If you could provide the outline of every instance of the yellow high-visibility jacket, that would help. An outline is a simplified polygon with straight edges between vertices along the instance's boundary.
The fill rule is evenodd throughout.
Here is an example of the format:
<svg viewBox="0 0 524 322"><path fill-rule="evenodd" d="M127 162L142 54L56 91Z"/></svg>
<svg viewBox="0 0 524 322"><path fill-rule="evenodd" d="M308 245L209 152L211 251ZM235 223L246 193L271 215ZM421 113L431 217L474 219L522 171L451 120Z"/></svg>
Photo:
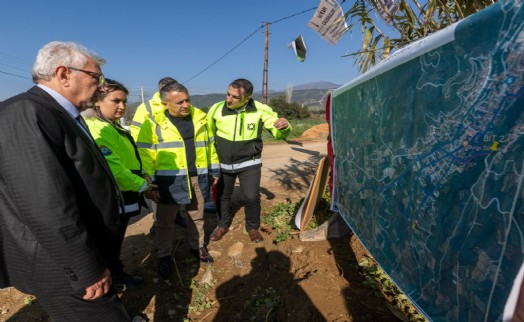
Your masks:
<svg viewBox="0 0 524 322"><path fill-rule="evenodd" d="M140 210L139 201L139 193L145 190L147 186L147 182L142 176L142 167L140 158L135 144L130 134L123 128L117 125L113 125L108 121L98 117L93 113L84 113L85 119L91 134L106 160L116 181L119 188L122 192L124 198L125 208L125 212L129 213Z"/></svg>
<svg viewBox="0 0 524 322"><path fill-rule="evenodd" d="M139 131L143 123L154 114L165 110L165 108L162 104L160 97L160 93L156 92L150 100L143 103L138 106L133 117L130 127L130 132L134 140L137 141Z"/></svg>
<svg viewBox="0 0 524 322"><path fill-rule="evenodd" d="M228 108L225 101L219 102L213 105L209 110L207 114L208 125L212 134L215 138L221 169L224 173L233 173L263 166L262 165L261 156L263 147L262 136L262 130L265 129L271 133L276 140L284 139L291 133L291 125L284 129L279 130L274 127L274 123L278 120L278 115L268 106L251 98L244 108L236 110Z"/></svg>
<svg viewBox="0 0 524 322"><path fill-rule="evenodd" d="M184 140L179 132L166 115L167 111L162 111L154 114L143 123L138 138L137 145L143 164L143 168L157 186L160 194L160 203L166 203L189 204L192 197L191 192ZM194 138L196 154L196 165L199 185L205 199L209 199L210 184L208 176L218 177L220 173L217 154L213 143L214 139L210 134L206 120L206 114L198 108L191 107L191 116L195 132Z"/></svg>

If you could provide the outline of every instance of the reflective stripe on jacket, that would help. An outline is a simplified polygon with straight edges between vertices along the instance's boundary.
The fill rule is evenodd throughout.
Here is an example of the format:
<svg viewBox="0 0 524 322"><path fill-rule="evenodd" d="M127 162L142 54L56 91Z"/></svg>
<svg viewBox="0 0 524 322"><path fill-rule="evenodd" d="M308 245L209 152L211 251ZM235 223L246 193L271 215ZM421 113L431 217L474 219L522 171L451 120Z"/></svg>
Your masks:
<svg viewBox="0 0 524 322"><path fill-rule="evenodd" d="M130 135L125 129L112 125L108 121L98 118L93 114L84 112L86 122L89 128L91 134L105 158L118 185L123 194L125 206L125 212L129 213L131 209L139 209L138 200L139 202L139 191L144 190L147 185L146 181L141 175L141 165L136 147Z"/></svg>
<svg viewBox="0 0 524 322"><path fill-rule="evenodd" d="M190 182L184 141L178 130L167 117L163 110L155 114L144 122L139 133L137 145L143 164L143 168L152 178L154 182L158 185L161 203L168 203L189 204L191 197ZM218 177L220 172L216 151L206 123L206 114L198 108L191 107L191 116L195 132L194 138L196 155L196 165L200 188L206 199L210 190L209 176Z"/></svg>
<svg viewBox="0 0 524 322"><path fill-rule="evenodd" d="M278 115L268 106L260 102L251 99L245 107L237 110L229 109L225 101L214 104L210 109L207 115L208 125L215 139L217 152L219 157L221 170L225 172L233 172L250 168L261 167L261 155L263 146L262 139L262 130L265 129L269 131L276 140L284 139L291 133L291 124L285 130L279 130L274 127L274 123L278 120Z"/></svg>

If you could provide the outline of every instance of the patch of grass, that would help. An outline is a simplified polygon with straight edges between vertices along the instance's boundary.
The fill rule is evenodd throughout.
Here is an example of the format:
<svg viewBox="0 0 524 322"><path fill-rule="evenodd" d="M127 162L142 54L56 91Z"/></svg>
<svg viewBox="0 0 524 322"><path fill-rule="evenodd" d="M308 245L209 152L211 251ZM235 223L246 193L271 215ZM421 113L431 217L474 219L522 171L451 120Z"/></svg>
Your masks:
<svg viewBox="0 0 524 322"><path fill-rule="evenodd" d="M366 279L363 284L371 289L375 292L379 292L383 294L388 298L391 299L391 303L395 306L398 311L407 317L409 321L413 321L420 322L427 321L423 315L419 313L409 300L397 287L391 280L387 274L380 268L372 257L369 256L368 258L364 258L359 262L359 266Z"/></svg>
<svg viewBox="0 0 524 322"><path fill-rule="evenodd" d="M282 304L282 299L279 293L279 291L272 287L270 287L263 289L259 286L254 288L254 289L249 299L245 302L244 307L245 310L250 310L254 319L251 320L255 320L259 321L262 317L266 321L273 319L269 319L270 314L276 312L276 308Z"/></svg>
<svg viewBox="0 0 524 322"><path fill-rule="evenodd" d="M304 199L302 199L297 202L287 202L279 203L268 209L263 209L261 216L261 221L272 228L276 232L276 236L273 242L277 244L293 237L292 232L300 229L295 224L295 216ZM322 198L318 203L315 209L314 214L307 227L309 229L313 229L319 226L328 220L333 214L330 210L330 194L327 188Z"/></svg>
<svg viewBox="0 0 524 322"><path fill-rule="evenodd" d="M427 321L423 315L419 313L409 300L397 287L385 273L377 264L370 255L359 262L360 270L365 277L364 285L374 291L378 297L382 293L390 300L392 305L396 307L397 311L407 317L409 321L420 322ZM303 201L296 202L286 202L280 203L262 211L261 219L263 223L271 227L277 234L273 242L277 244L293 237L291 233L294 230L298 230L294 223L294 219L295 215ZM326 191L316 207L314 215L307 227L313 229L319 226L329 219L334 214L330 210L330 194L328 189ZM266 297L261 297L259 303L254 306L259 307L275 305L279 302L270 296L271 290L266 290ZM258 292L262 292L259 288Z"/></svg>
<svg viewBox="0 0 524 322"><path fill-rule="evenodd" d="M27 305L32 305L34 303L36 298L33 296L28 296L24 297L24 304Z"/></svg>
<svg viewBox="0 0 524 322"><path fill-rule="evenodd" d="M261 221L265 224L271 227L276 233L276 236L273 241L277 244L284 241L291 237L290 232L297 229L294 223L294 217L300 205L299 203L293 202L283 202L276 205L268 209L263 209L261 216Z"/></svg>
<svg viewBox="0 0 524 322"><path fill-rule="evenodd" d="M210 284L204 283L200 283L193 279L192 278L190 287L193 291L193 295L191 303L188 309L189 312L201 312L212 307L212 302L208 296L208 292L211 288Z"/></svg>

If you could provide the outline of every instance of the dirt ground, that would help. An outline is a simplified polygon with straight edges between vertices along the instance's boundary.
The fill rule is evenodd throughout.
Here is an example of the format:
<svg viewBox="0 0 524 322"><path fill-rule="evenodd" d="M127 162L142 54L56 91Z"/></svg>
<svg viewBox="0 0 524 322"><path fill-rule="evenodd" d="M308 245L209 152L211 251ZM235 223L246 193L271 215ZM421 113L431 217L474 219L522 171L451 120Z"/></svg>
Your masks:
<svg viewBox="0 0 524 322"><path fill-rule="evenodd" d="M363 284L364 277L359 271L358 263L367 253L355 236L350 234L344 237L313 242L302 242L296 233L293 238L278 244L274 243L275 234L270 228L262 225L261 232L265 240L258 244L252 243L244 230L244 212L240 208L229 231L221 241L209 243L208 248L215 260L213 264L200 264L190 254L185 238L185 228L177 226L174 260L176 269L169 281L158 280L155 242L149 234L153 216L144 211L142 216L135 217L127 232L122 252L126 271L144 277L146 285L138 290L121 292L121 298L135 322L146 321L378 321L400 321L388 307L387 300ZM266 169L262 183L262 208L287 200L296 202L306 192L319 157L318 152L308 150L303 142L289 142L295 152L286 156L291 159L280 166ZM48 317L39 305L37 299L11 288L0 290L0 321L48 321ZM206 213L206 235L208 239L216 223L216 214ZM309 153L305 159L296 158L297 153ZM282 149L287 143L277 143L275 149Z"/></svg>

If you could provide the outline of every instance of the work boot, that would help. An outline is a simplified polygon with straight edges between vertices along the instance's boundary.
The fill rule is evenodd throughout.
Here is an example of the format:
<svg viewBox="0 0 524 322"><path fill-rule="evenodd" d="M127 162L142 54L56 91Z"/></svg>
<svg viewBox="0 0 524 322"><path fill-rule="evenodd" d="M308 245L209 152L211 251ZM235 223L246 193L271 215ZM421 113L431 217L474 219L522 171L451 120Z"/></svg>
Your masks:
<svg viewBox="0 0 524 322"><path fill-rule="evenodd" d="M258 229L250 229L248 232L248 234L251 240L252 241L256 243L262 242L263 240L263 238L259 232Z"/></svg>
<svg viewBox="0 0 524 322"><path fill-rule="evenodd" d="M227 228L224 228L219 226L215 228L215 229L210 236L210 240L213 241L217 241L221 240L224 235L227 231Z"/></svg>
<svg viewBox="0 0 524 322"><path fill-rule="evenodd" d="M212 257L208 252L205 246L202 246L198 249L191 249L191 253L196 256L198 260L204 263L211 263L214 261Z"/></svg>

